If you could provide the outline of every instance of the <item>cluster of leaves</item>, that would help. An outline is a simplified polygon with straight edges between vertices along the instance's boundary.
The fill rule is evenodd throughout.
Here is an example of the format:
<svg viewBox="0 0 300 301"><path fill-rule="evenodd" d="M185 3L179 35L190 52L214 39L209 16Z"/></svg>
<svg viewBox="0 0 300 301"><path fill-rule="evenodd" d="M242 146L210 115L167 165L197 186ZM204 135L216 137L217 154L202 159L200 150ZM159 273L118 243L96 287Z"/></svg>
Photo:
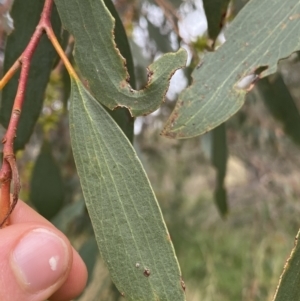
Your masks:
<svg viewBox="0 0 300 301"><path fill-rule="evenodd" d="M161 106L168 88L170 78L175 71L185 65L187 54L183 49L163 55L147 68L147 85L141 90L135 90L135 79L132 55L123 25L111 1L56 0L52 16L52 26L64 49L70 46L70 35L74 42L74 60L80 76L69 69L70 81L66 78L64 88L71 91L69 108L71 143L77 169L84 197L100 252L109 269L111 277L119 291L128 300L185 300L184 285L171 240L155 196L145 173L132 145L133 137L133 117L150 114ZM265 77L275 72L279 60L300 49L299 41L294 37L299 23L300 4L295 0L289 0L289 6L278 0L273 0L273 10L267 1L252 0L233 20L225 33L226 43L214 52L201 53L201 62L191 73L191 85L179 95L177 103L162 132L164 136L180 139L193 137L211 131L212 162L217 171L216 202L221 214L225 215L228 211L224 184L227 155L225 121L238 111L243 104L248 89L256 77ZM65 68L60 65L56 53L45 35L40 42L32 60L24 106L15 141L15 151L23 149L28 142L41 111L45 92L54 63L61 73L65 74ZM49 219L56 215L62 205L64 197L62 180L59 169L54 161L49 144L45 142L33 170L31 199L35 206ZM40 0L28 4L21 0L15 0L11 13L17 29L8 37L5 51L4 72L16 61L27 44L38 22L44 1ZM272 113L284 123L286 130L298 144L300 132L294 128L300 120L292 98L279 74L258 81L257 88ZM218 43L217 38L226 22L229 1L207 1L203 1L208 23L208 36L212 43L205 48L213 51ZM294 300L299 291L295 288L297 274L293 267L297 266L299 245L295 247L287 271L281 281L276 300ZM8 126L18 81L17 74L2 91L0 121L4 128ZM79 202L69 208L68 214L75 218L83 212L83 203ZM95 245L93 240L82 249L82 254L94 252ZM200 60L196 47L193 51L193 63ZM46 208L39 204L47 199L51 206ZM148 23L149 34L156 28ZM164 6L167 17L171 10ZM62 220L65 213L60 212ZM286 103L281 103L284 96Z"/></svg>

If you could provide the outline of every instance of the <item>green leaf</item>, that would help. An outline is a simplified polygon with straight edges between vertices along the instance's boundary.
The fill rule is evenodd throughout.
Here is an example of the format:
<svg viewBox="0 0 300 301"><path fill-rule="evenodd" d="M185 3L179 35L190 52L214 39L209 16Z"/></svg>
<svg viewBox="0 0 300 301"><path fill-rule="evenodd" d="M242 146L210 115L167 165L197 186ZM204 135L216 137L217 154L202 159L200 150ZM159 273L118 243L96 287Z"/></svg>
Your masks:
<svg viewBox="0 0 300 301"><path fill-rule="evenodd" d="M137 91L133 90L129 83L129 76L125 67L126 63L115 43L114 38L114 20L107 8L102 0L87 1L73 0L55 0L64 26L75 38L75 49L74 57L81 74L85 80L91 92L99 102L111 109L113 109L119 106L126 107L130 110L132 116L146 115L156 110L164 99L169 83L170 78L175 71L185 65L187 55L185 50L181 49L176 53L169 53L162 56L149 67L148 78L148 84L143 90Z"/></svg>
<svg viewBox="0 0 300 301"><path fill-rule="evenodd" d="M45 91L53 65L57 55L53 47L45 34L41 40L32 59L26 91L24 103L15 141L15 150L23 149L25 145L28 141L39 116L43 103ZM9 69L22 53L29 42L32 35L39 21L42 9L45 1L43 0L31 1L15 0L12 9L11 14L14 20L15 30L8 37L5 50L4 73ZM7 127L9 122L14 101L19 81L19 71L9 82L3 90L1 98L0 121L3 126ZM51 19L54 31L58 37L60 36L61 26L60 20L56 8L54 7Z"/></svg>
<svg viewBox="0 0 300 301"><path fill-rule="evenodd" d="M211 132L212 136L212 163L215 168L217 173L216 182L216 187L214 195L215 197L215 201L221 215L224 216L228 213L227 197L227 193L224 185L225 175L226 177L227 158L228 154L227 153L226 129L226 128L224 123L217 127Z"/></svg>
<svg viewBox="0 0 300 301"><path fill-rule="evenodd" d="M131 116L129 111L125 108L119 108L115 110L110 110L105 107L105 108L107 111L118 125L122 130L130 142L133 143L134 135L134 118Z"/></svg>
<svg viewBox="0 0 300 301"><path fill-rule="evenodd" d="M284 269L279 281L279 282L273 301L296 301L300 300L300 288L299 290L300 278L299 268L300 262L300 250L299 243L298 238L299 240L300 230L295 239L295 245L284 267Z"/></svg>
<svg viewBox="0 0 300 301"><path fill-rule="evenodd" d="M72 80L70 116L70 127L72 148L87 207L94 229L96 238L100 252L108 267L112 278L120 292L125 295L126 300L143 300L147 301L156 300L185 300L184 292L181 286L181 273L168 232L159 207L146 175L138 158L128 139L105 110L85 89L81 83Z"/></svg>
<svg viewBox="0 0 300 301"><path fill-rule="evenodd" d="M57 228L61 231L66 234L68 234L68 231L72 225L72 224L76 219L78 220L83 214L85 207L83 200L73 203L69 204L63 207L54 217L51 221L54 225Z"/></svg>
<svg viewBox="0 0 300 301"><path fill-rule="evenodd" d="M115 35L114 36L117 48L118 48L121 54L125 59L126 61L126 65L130 78L129 82L132 88L135 88L135 82L134 65L130 47L125 30L125 29L116 9L112 1L110 0L104 0L105 5L109 10L112 16L115 20L115 27L114 31Z"/></svg>
<svg viewBox="0 0 300 301"><path fill-rule="evenodd" d="M224 20L226 16L227 8L230 1L231 0L203 0L203 5L205 12L208 24L208 33L210 38L215 41L218 36L224 25Z"/></svg>
<svg viewBox="0 0 300 301"><path fill-rule="evenodd" d="M64 198L64 187L63 180L61 174L60 169L56 163L52 155L51 147L48 142L44 142L40 153L35 163L32 174L30 186L30 200L35 207L41 215L48 219L50 219L58 213L63 204Z"/></svg>
<svg viewBox="0 0 300 301"><path fill-rule="evenodd" d="M202 134L212 129L225 121L238 111L244 103L246 92L245 77L254 79L253 73L258 68L264 66L269 68L262 73L265 76L275 72L278 60L286 57L300 48L300 41L298 37L300 22L300 2L296 0L283 1L279 0L262 1L258 0L251 0L241 11L233 21L225 33L226 41L216 52L205 54L201 67L195 69L192 75L194 79L193 84L181 93L175 108L165 126L163 135L174 138L187 138Z"/></svg>
<svg viewBox="0 0 300 301"><path fill-rule="evenodd" d="M266 78L262 79L257 82L256 87L259 94L267 107L274 117L274 118L278 120L283 124L285 133L292 138L294 142L300 145L300 115L297 107L291 95L280 74L276 73L277 74L269 76Z"/></svg>
<svg viewBox="0 0 300 301"><path fill-rule="evenodd" d="M115 38L116 44L121 54L126 60L127 68L130 78L129 82L132 88L136 88L133 60L129 44L124 27L120 18L111 0L104 0L106 6L109 10L115 20ZM108 109L109 113L117 123L123 131L129 140L133 143L134 131L134 118L130 114L129 110L125 108L118 108L112 111Z"/></svg>
<svg viewBox="0 0 300 301"><path fill-rule="evenodd" d="M61 75L61 79L63 88L62 91L62 98L65 110L67 110L68 106L69 96L70 98L71 83L69 74L67 70L64 65L63 69L62 67Z"/></svg>
<svg viewBox="0 0 300 301"><path fill-rule="evenodd" d="M232 13L233 15L237 15L238 13L250 0L234 0L233 2Z"/></svg>
<svg viewBox="0 0 300 301"><path fill-rule="evenodd" d="M99 252L98 250L96 241L94 237L92 237L83 244L79 250L79 254L83 260L87 268L88 274L88 278L87 285L89 284L92 278L95 265L96 265L97 257L99 256Z"/></svg>

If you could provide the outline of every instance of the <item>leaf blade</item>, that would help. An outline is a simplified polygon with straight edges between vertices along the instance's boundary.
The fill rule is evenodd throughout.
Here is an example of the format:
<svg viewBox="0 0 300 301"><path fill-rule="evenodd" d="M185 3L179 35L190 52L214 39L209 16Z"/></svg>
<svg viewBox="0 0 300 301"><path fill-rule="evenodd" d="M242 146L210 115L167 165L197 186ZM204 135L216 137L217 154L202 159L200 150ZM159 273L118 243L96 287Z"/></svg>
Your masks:
<svg viewBox="0 0 300 301"><path fill-rule="evenodd" d="M130 87L128 74L125 67L126 63L115 43L114 38L114 19L109 12L102 0L93 1L67 0L55 0L64 26L75 38L75 53L74 57L77 64L82 75L87 82L91 92L98 101L111 109L113 109L119 106L126 107L130 110L132 116L146 115L156 110L164 99L166 93L169 86L169 81L174 72L185 65L187 55L185 50L181 49L175 53L169 53L164 55L148 67L149 71L148 82L147 86L143 90L135 91Z"/></svg>
<svg viewBox="0 0 300 301"><path fill-rule="evenodd" d="M215 202L220 213L224 218L228 214L227 193L225 186L225 181L227 165L227 156L228 158L226 135L226 129L225 124L221 124L221 125L217 127L211 132L212 136L212 163L216 170L216 186L214 194Z"/></svg>
<svg viewBox="0 0 300 301"><path fill-rule="evenodd" d="M108 265L112 278L120 292L124 293L126 300L184 300L184 293L181 287L181 274L171 241L153 192L141 164L128 140L103 108L84 88L81 83L72 80L72 98L70 112L70 127L73 152L87 206L93 225L97 242L102 256ZM146 275L148 268L150 275Z"/></svg>
<svg viewBox="0 0 300 301"><path fill-rule="evenodd" d="M246 90L237 89L237 84L240 80L254 72L258 68L262 66L269 66L267 70L262 73L265 76L275 72L278 60L288 56L293 52L300 48L300 42L297 38L300 18L296 18L300 12L300 3L296 0L289 0L289 5L279 0L266 1L252 0L241 11L225 33L227 40L215 53L207 53L204 57L202 66L194 71L192 75L194 79L193 84L181 93L175 108L166 124L162 134L172 138L186 138L200 135L212 129L225 121L238 111L245 101Z"/></svg>
<svg viewBox="0 0 300 301"><path fill-rule="evenodd" d="M51 145L46 141L45 141L37 158L34 166L30 183L30 199L32 203L38 211L44 217L49 220L55 216L60 210L63 205L65 191L64 190L64 185L62 176L61 171L59 167L55 161L52 154Z"/></svg>
<svg viewBox="0 0 300 301"><path fill-rule="evenodd" d="M131 87L135 88L136 86L133 60L129 44L123 24L118 14L112 1L110 0L104 0L105 5L109 10L115 20L115 36L116 44L122 56L125 58L129 75L130 77L129 84L130 82ZM134 119L131 115L127 108L118 108L114 110L107 109L110 114L123 131L129 140L133 143L134 133Z"/></svg>
<svg viewBox="0 0 300 301"><path fill-rule="evenodd" d="M208 27L208 33L210 38L214 41L216 40L218 36L224 25L224 20L226 16L226 13L228 5L230 1L231 0L203 0L203 8L204 8L207 19Z"/></svg>
<svg viewBox="0 0 300 301"><path fill-rule="evenodd" d="M300 300L300 292L299 288L300 278L299 270L300 260L300 248L299 241L300 230L295 239L295 244L293 249L284 267L284 269L279 281L275 294L273 301Z"/></svg>
<svg viewBox="0 0 300 301"><path fill-rule="evenodd" d="M290 92L288 88L285 84L279 72L266 78L259 80L255 88L256 88L263 101L265 105L268 109L275 119L282 123L285 132L296 144L300 145L300 115L298 109Z"/></svg>

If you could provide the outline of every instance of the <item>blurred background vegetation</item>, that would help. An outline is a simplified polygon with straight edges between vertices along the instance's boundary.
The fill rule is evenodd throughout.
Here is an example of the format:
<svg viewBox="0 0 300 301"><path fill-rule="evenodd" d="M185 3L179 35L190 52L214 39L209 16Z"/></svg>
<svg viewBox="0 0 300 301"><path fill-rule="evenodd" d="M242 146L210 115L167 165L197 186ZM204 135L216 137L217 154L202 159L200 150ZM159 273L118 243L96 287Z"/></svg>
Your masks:
<svg viewBox="0 0 300 301"><path fill-rule="evenodd" d="M216 132L186 140L170 140L159 135L163 125L173 108L179 92L192 81L190 73L199 64L204 53L216 49L225 41L223 31L247 1L219 1L222 9L210 15L208 6L204 8L201 0L141 0L116 0L114 3L124 24L130 43L135 66L137 88L144 87L147 78L146 67L162 53L176 50L180 46L186 48L189 54L188 68L177 72L172 80L165 104L157 111L146 117L139 117L135 122L134 146L147 172L160 204L176 250L186 285L187 301L232 301L236 300L251 301L272 300L284 264L292 248L299 226L300 202L300 160L299 156L300 130L299 108L300 104L300 62L298 52L279 63L277 73L261 80L248 95L245 106L226 123L226 135L214 136ZM52 73L41 115L26 149L18 152L17 157L22 180L21 198L34 207L67 235L85 260L90 273L89 285L79 300L123 300L111 282L107 271L99 256L91 225L84 203L72 155L68 130L68 111L69 81L64 68L59 62ZM216 191L219 185L224 190L219 204ZM73 42L70 38L66 51L71 58ZM219 20L216 26L207 27L207 20ZM226 174L224 182L219 183L219 172ZM222 158L218 164L214 158Z"/></svg>

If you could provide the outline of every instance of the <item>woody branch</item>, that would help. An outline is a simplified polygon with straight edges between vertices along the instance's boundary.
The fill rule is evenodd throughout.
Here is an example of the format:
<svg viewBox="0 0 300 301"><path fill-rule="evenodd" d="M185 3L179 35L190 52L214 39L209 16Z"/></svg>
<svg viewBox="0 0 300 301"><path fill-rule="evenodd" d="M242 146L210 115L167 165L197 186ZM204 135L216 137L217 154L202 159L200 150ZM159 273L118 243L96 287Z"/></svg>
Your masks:
<svg viewBox="0 0 300 301"><path fill-rule="evenodd" d="M16 204L17 204L20 187L20 181L14 153L14 141L21 114L25 96L30 67L33 55L44 32L48 31L52 28L50 19L53 5L53 0L45 0L44 8L43 9L40 20L31 39L23 53L19 58L4 76L0 82L0 89L2 89L18 69L21 67L19 82L10 120L6 133L2 141L4 145L3 150L3 161L0 173L0 184L1 188L0 203L0 228L8 225L8 219ZM10 189L11 181L13 181L13 193L12 202L10 199Z"/></svg>

